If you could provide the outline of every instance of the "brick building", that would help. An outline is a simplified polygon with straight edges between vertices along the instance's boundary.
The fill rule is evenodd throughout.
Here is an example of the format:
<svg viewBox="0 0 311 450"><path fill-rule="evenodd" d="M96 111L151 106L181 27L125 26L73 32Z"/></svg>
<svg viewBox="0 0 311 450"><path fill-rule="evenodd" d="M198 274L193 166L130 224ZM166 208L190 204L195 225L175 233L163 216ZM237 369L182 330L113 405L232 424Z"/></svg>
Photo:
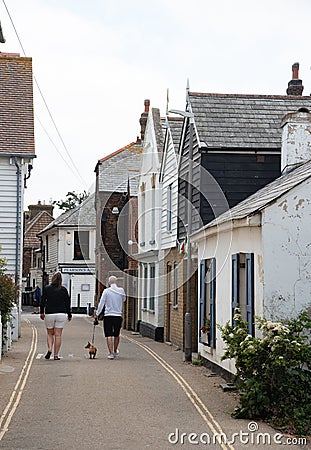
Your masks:
<svg viewBox="0 0 311 450"><path fill-rule="evenodd" d="M34 289L37 284L42 288L42 276L41 267L35 267L38 265L36 255L40 252L41 244L41 239L36 235L53 221L53 211L54 207L51 205L47 205L43 204L39 201L37 205L29 205L28 210L24 214L24 234L23 257L23 269L22 273L24 284L28 288ZM31 271L35 268L39 269L37 275L31 276Z"/></svg>
<svg viewBox="0 0 311 450"><path fill-rule="evenodd" d="M96 301L98 302L103 290L107 285L109 276L116 275L119 283L125 287L127 298L124 325L128 328L134 328L137 317L136 291L137 261L130 255L135 252L137 230L135 231L137 216L137 180L139 171L141 154L141 139L136 141L99 160L96 166L96 190L95 194L96 214L96 276L97 280L96 293Z"/></svg>

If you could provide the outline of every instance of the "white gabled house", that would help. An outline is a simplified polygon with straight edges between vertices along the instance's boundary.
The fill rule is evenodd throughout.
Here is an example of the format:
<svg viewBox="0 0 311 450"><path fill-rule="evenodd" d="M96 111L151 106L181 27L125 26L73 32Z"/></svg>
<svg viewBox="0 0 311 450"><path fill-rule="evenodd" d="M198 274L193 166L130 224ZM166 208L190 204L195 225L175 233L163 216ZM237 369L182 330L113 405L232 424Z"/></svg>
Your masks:
<svg viewBox="0 0 311 450"><path fill-rule="evenodd" d="M6 330L6 342L5 351L10 347L11 339L17 340L20 335L20 314L21 308L23 245L23 229L24 191L33 166L35 155L33 97L32 64L32 58L22 57L18 54L0 53L0 95L1 99L0 106L0 171L0 257L5 259L7 274L12 275L16 284L20 289L20 294L16 299L17 311L14 317L14 325L11 337L11 331L9 323ZM0 354L2 350L2 332L0 319Z"/></svg>
<svg viewBox="0 0 311 450"><path fill-rule="evenodd" d="M167 117L166 129L164 138L163 153L159 178L161 185L162 194L161 211L162 209L161 220L161 249L168 249L176 247L177 237L178 211L178 148L183 122L183 118Z"/></svg>
<svg viewBox="0 0 311 450"><path fill-rule="evenodd" d="M248 324L250 334L254 334L254 316L263 316L273 320L278 320L293 317L311 305L311 257L310 234L311 202L311 114L305 107L294 113L287 114L282 121L283 132L282 139L282 171L283 175L225 213L192 235L191 239L198 244L198 256L200 264L198 307L198 334L200 339L198 350L206 360L232 373L236 372L233 361L221 361L224 349L224 345L216 325L232 321L235 307L239 306L244 317ZM208 317L211 322L208 342L200 331L204 317Z"/></svg>
<svg viewBox="0 0 311 450"><path fill-rule="evenodd" d="M163 257L161 247L161 234L160 230L161 212L161 188L159 178L162 157L163 139L163 133L159 109L151 108L148 114L143 144L142 160L139 179L138 198L138 253L136 256L139 262L139 272L138 295L140 304L139 311L139 331L143 335L159 341L163 341L164 315L164 305L163 294L161 284L163 276Z"/></svg>
<svg viewBox="0 0 311 450"><path fill-rule="evenodd" d="M42 268L45 280L44 286L49 283L54 272L59 271L62 273L63 285L66 286L71 297L71 304L73 312L89 312L89 308L94 307L95 285L95 261L96 227L95 196L96 195L92 194L78 206L62 214L52 222L38 234L42 242Z"/></svg>
<svg viewBox="0 0 311 450"><path fill-rule="evenodd" d="M0 140L0 245L1 249L0 256L7 259L7 273L15 276L16 285L21 286L22 274L24 193L27 178L29 178L35 156L33 98L32 65L32 59L18 56L20 54L0 53L0 93L1 97L0 108L0 123L1 127Z"/></svg>
<svg viewBox="0 0 311 450"><path fill-rule="evenodd" d="M167 117L166 122L166 130L164 139L163 152L160 174L160 181L162 194L161 213L161 248L164 253L164 274L162 282L162 286L164 297L164 340L182 348L183 344L184 305L179 300L179 289L182 289L183 281L183 255L179 252L178 241L178 169L179 155L178 153L183 125L183 118L179 117Z"/></svg>

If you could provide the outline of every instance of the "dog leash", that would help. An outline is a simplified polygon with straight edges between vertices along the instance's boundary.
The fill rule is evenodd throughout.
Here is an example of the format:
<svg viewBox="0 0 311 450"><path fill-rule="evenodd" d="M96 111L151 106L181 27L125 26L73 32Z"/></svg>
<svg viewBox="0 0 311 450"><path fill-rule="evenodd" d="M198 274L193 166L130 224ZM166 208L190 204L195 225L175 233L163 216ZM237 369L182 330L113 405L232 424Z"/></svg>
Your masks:
<svg viewBox="0 0 311 450"><path fill-rule="evenodd" d="M94 323L93 329L93 333L92 340L91 344L92 342L92 345L94 345L95 335L95 329L96 325Z"/></svg>

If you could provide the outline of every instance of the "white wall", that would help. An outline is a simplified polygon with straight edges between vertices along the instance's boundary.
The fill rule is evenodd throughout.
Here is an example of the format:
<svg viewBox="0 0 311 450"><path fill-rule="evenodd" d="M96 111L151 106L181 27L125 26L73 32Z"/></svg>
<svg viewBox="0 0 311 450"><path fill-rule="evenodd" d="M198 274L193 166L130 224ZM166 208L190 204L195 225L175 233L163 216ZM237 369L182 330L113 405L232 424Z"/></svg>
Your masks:
<svg viewBox="0 0 311 450"><path fill-rule="evenodd" d="M168 130L168 144L165 155L165 159L162 166L162 183L161 227L161 248L165 249L175 247L176 245L178 217L177 219L178 209L178 173L177 158L169 129ZM167 231L167 213L168 203L167 199L168 187L170 184L172 187L172 191L171 218L172 222L171 227L171 231Z"/></svg>
<svg viewBox="0 0 311 450"><path fill-rule="evenodd" d="M261 228L258 226L246 226L239 228L234 228L231 230L219 232L213 236L198 242L198 263L203 259L216 258L216 324L224 325L226 322L231 320L231 285L232 281L231 260L232 255L238 253L254 253L255 279L255 307L256 315L262 315L263 305L262 307L263 291L262 264L261 235ZM225 368L226 370L235 373L234 362L229 360L221 361L225 346L222 340L220 331L216 329L216 346L215 350L200 343L199 342L198 349L202 356ZM260 219L258 216L253 222L259 223ZM200 277L198 277L199 287L198 292L200 292ZM216 227L213 228L217 231Z"/></svg>
<svg viewBox="0 0 311 450"><path fill-rule="evenodd" d="M16 266L16 228L19 232L18 267L18 274L21 280L22 270L21 263L22 259L23 237L23 220L24 198L24 176L26 169L26 164L30 161L18 158L16 159L21 171L19 188L20 190L19 218L20 216L19 224L17 224L17 170L13 158L4 157L0 157L0 243L2 250L0 253L0 257L5 257L7 261L7 273L15 275Z"/></svg>
<svg viewBox="0 0 311 450"><path fill-rule="evenodd" d="M149 323L156 327L164 327L164 297L162 292L163 274L163 264L155 263L155 286L154 307L154 311L147 310L143 310L144 286L144 272L140 270L140 304L141 308L139 316L140 320L144 322ZM147 298L148 296L147 304L149 304L150 281L147 284ZM148 278L150 273L150 265L148 265Z"/></svg>
<svg viewBox="0 0 311 450"><path fill-rule="evenodd" d="M87 307L90 302L92 307L94 306L95 284L95 275L86 274L82 275L78 274L70 274L71 282L71 307L78 307L78 295L80 295L80 307ZM88 291L82 290L83 285L89 285L90 290Z"/></svg>
<svg viewBox="0 0 311 450"><path fill-rule="evenodd" d="M78 228L71 227L65 228L66 227L57 229L59 233L58 238L58 263L72 263L76 264L81 262L73 259L74 255L74 231L78 231ZM95 264L95 242L96 232L95 228L86 227L84 231L89 231L89 260L86 260L86 263ZM84 228L80 226L79 230L84 230Z"/></svg>
<svg viewBox="0 0 311 450"><path fill-rule="evenodd" d="M263 216L263 249L265 285L264 291L265 305L265 315L273 319L289 318L298 313L307 306L311 304L311 241L310 237L311 217L311 183L309 179L281 197L278 201L265 209Z"/></svg>

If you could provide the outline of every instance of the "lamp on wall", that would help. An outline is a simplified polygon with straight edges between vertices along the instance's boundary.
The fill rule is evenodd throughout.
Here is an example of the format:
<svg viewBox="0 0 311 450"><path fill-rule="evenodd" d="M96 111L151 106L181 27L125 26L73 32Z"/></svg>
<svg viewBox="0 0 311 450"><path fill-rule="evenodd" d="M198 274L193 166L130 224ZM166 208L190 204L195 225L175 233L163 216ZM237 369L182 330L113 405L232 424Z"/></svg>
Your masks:
<svg viewBox="0 0 311 450"><path fill-rule="evenodd" d="M71 232L69 231L67 231L66 235L67 233L67 236L66 241L67 245L71 245L72 241L71 240Z"/></svg>

